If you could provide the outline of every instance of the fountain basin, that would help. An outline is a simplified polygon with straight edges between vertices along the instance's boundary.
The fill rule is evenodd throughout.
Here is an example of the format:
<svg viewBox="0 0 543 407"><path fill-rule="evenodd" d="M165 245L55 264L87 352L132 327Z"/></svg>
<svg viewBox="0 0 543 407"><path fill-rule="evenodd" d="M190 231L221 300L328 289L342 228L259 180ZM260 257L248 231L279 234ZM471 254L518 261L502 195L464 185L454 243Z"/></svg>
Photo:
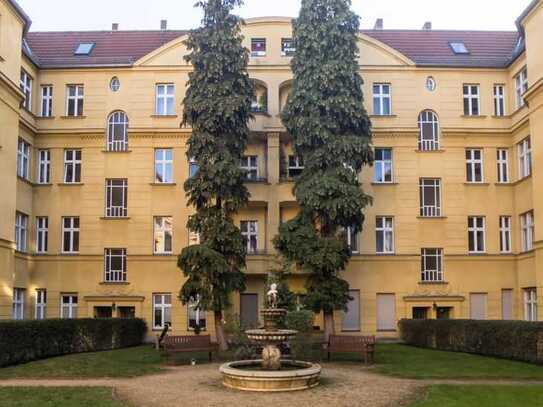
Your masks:
<svg viewBox="0 0 543 407"><path fill-rule="evenodd" d="M220 371L223 376L223 383L225 387L244 391L267 392L279 392L303 390L318 386L321 370L321 365L307 362L286 360L281 360L282 369L273 371L265 370L261 370L262 360L250 360L248 361L238 361L226 363L220 367Z"/></svg>

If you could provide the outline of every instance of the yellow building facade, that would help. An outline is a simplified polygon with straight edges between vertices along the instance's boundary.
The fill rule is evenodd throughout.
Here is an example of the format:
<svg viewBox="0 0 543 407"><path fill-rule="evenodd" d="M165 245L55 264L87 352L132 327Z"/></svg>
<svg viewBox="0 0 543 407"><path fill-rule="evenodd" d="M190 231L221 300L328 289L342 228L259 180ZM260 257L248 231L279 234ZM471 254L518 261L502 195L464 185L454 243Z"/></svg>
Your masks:
<svg viewBox="0 0 543 407"><path fill-rule="evenodd" d="M184 62L186 32L163 29L156 31L118 31L47 33L28 32L30 20L14 1L0 0L0 186L0 319L114 316L146 318L151 332L171 320L173 332L186 333L197 318L213 331L212 317L181 303L176 296L185 279L175 263L182 248L198 240L185 227L192 210L188 206L182 185L195 169L186 156L186 142L192 130L180 126L186 83L191 67ZM372 118L377 162L360 175L364 190L374 197L374 204L367 208L363 233L348 238L354 255L342 276L350 283L353 298L347 313L337 312L336 331L396 337L396 321L403 318L543 319L543 227L543 173L543 53L538 41L543 35L543 1L536 0L517 21L519 32L472 32L432 30L428 23L422 31L383 30L380 25L359 34L360 66L367 109ZM251 139L242 166L248 170L249 206L235 216L248 240L247 291L234 296L229 314L240 315L244 323L257 323L259 309L263 306L266 275L277 266L272 240L280 223L293 217L297 210L292 181L303 165L293 154L289 138L278 117L291 89L292 26L288 18L261 18L248 20L242 31L251 54L248 70L256 85ZM290 276L290 289L303 294L305 275L297 272Z"/></svg>

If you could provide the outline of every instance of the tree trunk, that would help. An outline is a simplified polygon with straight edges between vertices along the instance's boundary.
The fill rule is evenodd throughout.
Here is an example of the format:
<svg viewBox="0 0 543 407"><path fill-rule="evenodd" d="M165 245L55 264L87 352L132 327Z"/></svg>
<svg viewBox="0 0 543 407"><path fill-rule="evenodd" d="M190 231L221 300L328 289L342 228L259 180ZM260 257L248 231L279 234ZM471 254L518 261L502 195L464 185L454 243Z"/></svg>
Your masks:
<svg viewBox="0 0 543 407"><path fill-rule="evenodd" d="M222 311L215 311L214 314L215 330L217 342L221 351L227 351L228 349L228 345L225 334L224 329L224 325L222 319Z"/></svg>
<svg viewBox="0 0 543 407"><path fill-rule="evenodd" d="M328 343L330 335L333 335L335 331L334 324L334 316L333 311L329 312L328 311L324 311L324 339L326 343Z"/></svg>

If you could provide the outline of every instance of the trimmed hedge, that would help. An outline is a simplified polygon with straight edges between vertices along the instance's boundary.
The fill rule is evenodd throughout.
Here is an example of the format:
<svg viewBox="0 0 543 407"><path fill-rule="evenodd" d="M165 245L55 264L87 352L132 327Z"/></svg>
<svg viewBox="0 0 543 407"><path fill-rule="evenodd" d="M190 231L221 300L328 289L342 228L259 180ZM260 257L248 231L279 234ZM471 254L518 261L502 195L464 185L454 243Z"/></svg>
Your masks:
<svg viewBox="0 0 543 407"><path fill-rule="evenodd" d="M138 345L142 343L147 329L145 321L141 319L48 319L44 320L10 321L0 322L0 367L17 364L39 359L74 353L108 350Z"/></svg>
<svg viewBox="0 0 543 407"><path fill-rule="evenodd" d="M543 322L510 321L492 320L481 321L477 320L404 320L399 321L400 332L402 340L410 345L448 351L462 352L522 361L543 364Z"/></svg>

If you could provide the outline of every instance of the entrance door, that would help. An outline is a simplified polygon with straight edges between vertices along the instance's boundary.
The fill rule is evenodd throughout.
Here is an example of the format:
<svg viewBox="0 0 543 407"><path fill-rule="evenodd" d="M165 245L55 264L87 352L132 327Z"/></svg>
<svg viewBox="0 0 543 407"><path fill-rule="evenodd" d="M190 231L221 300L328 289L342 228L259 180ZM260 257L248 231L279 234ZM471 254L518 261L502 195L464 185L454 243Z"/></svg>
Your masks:
<svg viewBox="0 0 543 407"><path fill-rule="evenodd" d="M97 318L112 318L112 307L98 306L94 308L94 317Z"/></svg>
<svg viewBox="0 0 543 407"><path fill-rule="evenodd" d="M438 307L436 311L436 318L439 319L450 319L451 317L451 307Z"/></svg>
<svg viewBox="0 0 543 407"><path fill-rule="evenodd" d="M120 306L122 307L118 307L118 317L121 318L135 318L135 307L131 306Z"/></svg>
<svg viewBox="0 0 543 407"><path fill-rule="evenodd" d="M240 321L243 328L254 328L258 327L258 294L241 294L240 299Z"/></svg>

